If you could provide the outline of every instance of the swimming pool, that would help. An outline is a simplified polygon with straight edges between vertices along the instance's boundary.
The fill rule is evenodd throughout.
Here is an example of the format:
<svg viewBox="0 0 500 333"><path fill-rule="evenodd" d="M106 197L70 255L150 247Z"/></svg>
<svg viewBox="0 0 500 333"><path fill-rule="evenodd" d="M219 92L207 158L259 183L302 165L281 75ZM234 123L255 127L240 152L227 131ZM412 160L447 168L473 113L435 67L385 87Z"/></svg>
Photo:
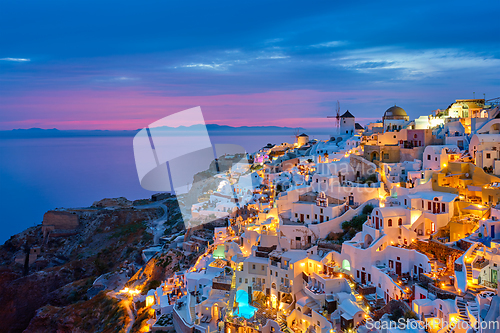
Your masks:
<svg viewBox="0 0 500 333"><path fill-rule="evenodd" d="M248 304L248 298L249 300L248 294L246 291L242 290L238 290L236 294L236 301L238 304L238 306L234 314L238 316L243 317L247 319L252 318L255 313L258 309Z"/></svg>
<svg viewBox="0 0 500 333"><path fill-rule="evenodd" d="M225 257L225 245L218 245L216 249L214 251L212 255L213 258L216 259L224 259Z"/></svg>

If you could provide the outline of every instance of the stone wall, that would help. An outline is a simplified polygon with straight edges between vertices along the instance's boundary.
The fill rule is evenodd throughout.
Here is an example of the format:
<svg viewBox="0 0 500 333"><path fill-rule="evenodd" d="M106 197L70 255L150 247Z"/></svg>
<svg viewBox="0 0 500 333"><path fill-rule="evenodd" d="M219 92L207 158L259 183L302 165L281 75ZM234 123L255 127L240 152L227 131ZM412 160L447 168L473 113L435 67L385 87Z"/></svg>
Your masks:
<svg viewBox="0 0 500 333"><path fill-rule="evenodd" d="M451 260L447 258L454 258L453 262L465 252L459 249L452 248L444 244L434 240L426 241L417 240L415 245L417 249L427 254L431 253L441 262L445 263Z"/></svg>
<svg viewBox="0 0 500 333"><path fill-rule="evenodd" d="M44 214L42 226L47 227L52 227L57 230L72 230L76 229L79 225L79 220L78 215L69 212L59 211L49 211Z"/></svg>
<svg viewBox="0 0 500 333"><path fill-rule="evenodd" d="M415 147L411 149L401 148L400 155L400 162L409 161L414 161L415 159L422 160L423 152L425 148L426 147Z"/></svg>

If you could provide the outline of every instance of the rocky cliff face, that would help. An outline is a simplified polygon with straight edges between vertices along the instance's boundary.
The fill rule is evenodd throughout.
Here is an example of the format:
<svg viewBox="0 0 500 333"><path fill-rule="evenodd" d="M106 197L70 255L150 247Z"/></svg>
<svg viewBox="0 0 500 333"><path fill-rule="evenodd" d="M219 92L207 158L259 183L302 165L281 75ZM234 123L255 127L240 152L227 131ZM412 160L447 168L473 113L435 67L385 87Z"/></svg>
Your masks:
<svg viewBox="0 0 500 333"><path fill-rule="evenodd" d="M60 332L64 331L79 332L115 332L127 323L128 317L123 315L123 305L119 300L108 297L105 291L90 299L96 292L92 293L93 282L103 274L115 274L128 280L141 267L141 250L152 245L153 236L148 231L148 223L163 214L162 210L153 206L143 209L128 206L111 208L91 208L65 211L78 216L79 224L74 235L44 238L41 226L34 227L10 238L0 249L0 332ZM15 257L22 256L33 247L40 247L41 253L32 265L24 265L14 261ZM106 284L100 289L107 289Z"/></svg>
<svg viewBox="0 0 500 333"><path fill-rule="evenodd" d="M37 310L36 315L24 332L29 333L68 332L78 333L89 332L107 332L111 333L118 332L126 332L126 327L130 323L130 319L127 313L127 307L126 300L119 300L109 296L104 292L102 292L95 297L89 300L64 307L58 307L50 305L44 306Z"/></svg>

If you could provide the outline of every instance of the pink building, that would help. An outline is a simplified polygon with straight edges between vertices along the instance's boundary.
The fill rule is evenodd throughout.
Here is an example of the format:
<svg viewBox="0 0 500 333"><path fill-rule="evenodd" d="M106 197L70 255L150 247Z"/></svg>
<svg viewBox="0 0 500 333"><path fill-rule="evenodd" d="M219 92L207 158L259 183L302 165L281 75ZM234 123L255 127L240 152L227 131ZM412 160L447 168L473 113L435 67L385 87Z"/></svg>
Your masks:
<svg viewBox="0 0 500 333"><path fill-rule="evenodd" d="M404 148L423 147L432 143L432 129L407 129L407 141L400 140L399 142L400 148Z"/></svg>

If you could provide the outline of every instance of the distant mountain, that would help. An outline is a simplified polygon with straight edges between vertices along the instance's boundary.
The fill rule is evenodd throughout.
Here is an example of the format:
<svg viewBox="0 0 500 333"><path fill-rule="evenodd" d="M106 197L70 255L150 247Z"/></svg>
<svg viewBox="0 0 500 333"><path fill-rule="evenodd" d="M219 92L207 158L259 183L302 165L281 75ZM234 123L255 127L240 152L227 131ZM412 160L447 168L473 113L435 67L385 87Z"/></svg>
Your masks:
<svg viewBox="0 0 500 333"><path fill-rule="evenodd" d="M140 130L123 130L119 131L113 130L60 130L55 128L51 129L31 128L29 129L17 129L5 131L0 131L0 138L45 138L68 137L114 137L123 136L132 137ZM211 124L206 125L207 130L210 135L292 135L297 129L297 128L272 126L248 126L234 127L225 125ZM204 125L194 125L192 126L166 127L156 128L155 130L166 135L178 134L182 133L184 134L197 133ZM314 134L325 134L329 133L329 129L315 129ZM303 128L298 128L299 132L308 132Z"/></svg>
<svg viewBox="0 0 500 333"><path fill-rule="evenodd" d="M0 138L42 138L65 137L81 137L92 136L90 137L99 136L134 136L137 131L119 131L97 130L59 130L55 128L51 129L32 128L28 129L16 129L8 131L0 131Z"/></svg>

